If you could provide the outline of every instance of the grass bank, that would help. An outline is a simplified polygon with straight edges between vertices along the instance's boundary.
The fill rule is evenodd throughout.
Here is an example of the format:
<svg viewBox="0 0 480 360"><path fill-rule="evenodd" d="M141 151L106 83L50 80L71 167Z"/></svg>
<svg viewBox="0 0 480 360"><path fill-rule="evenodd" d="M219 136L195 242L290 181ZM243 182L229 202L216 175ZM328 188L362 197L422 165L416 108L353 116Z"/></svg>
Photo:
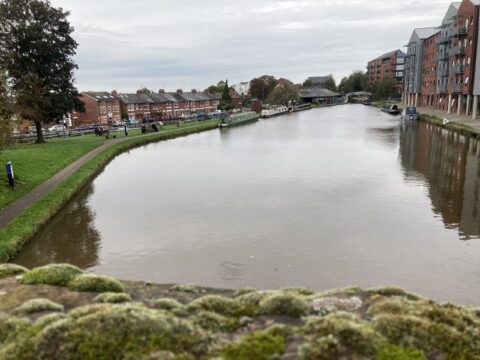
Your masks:
<svg viewBox="0 0 480 360"><path fill-rule="evenodd" d="M373 359L377 360L480 359L480 309L438 303L394 287L367 289L353 287L323 292L302 288L262 291L246 288L235 291L192 286L173 286L121 281L108 277L88 274L70 265L51 265L31 270L9 264L0 266L0 358L5 359L194 359L257 360L280 359Z"/></svg>
<svg viewBox="0 0 480 360"><path fill-rule="evenodd" d="M108 141L104 136L95 136L94 134L84 135L85 136L69 137L49 140L44 144L16 144L0 152L0 164L5 165L8 161L12 161L16 179L16 188L14 192L10 190L6 176L0 176L0 210L22 197L76 160L92 150ZM136 137L142 135L140 130L129 130L129 137ZM169 125L164 127L162 131L166 131L176 129L176 125ZM124 131L114 133L117 138L125 138ZM192 126L192 124L187 123L181 125L181 128ZM6 172L0 168L0 173Z"/></svg>
<svg viewBox="0 0 480 360"><path fill-rule="evenodd" d="M217 127L218 122L216 120L195 124L185 125L180 128L175 128L165 129L158 133L151 134L133 137L123 142L110 146L84 165L77 171L44 197L35 203L27 210L10 223L4 228L0 230L0 261L7 261L14 257L23 246L45 223L49 221L80 188L89 181L111 160L116 156L126 150L152 142L160 141L213 129Z"/></svg>
<svg viewBox="0 0 480 360"><path fill-rule="evenodd" d="M420 114L420 120L425 122L439 126L452 131L456 132L465 136L478 137L480 136L479 132L473 128L467 125L460 123L454 122L450 122L446 124L443 124L443 120L435 116L423 114Z"/></svg>

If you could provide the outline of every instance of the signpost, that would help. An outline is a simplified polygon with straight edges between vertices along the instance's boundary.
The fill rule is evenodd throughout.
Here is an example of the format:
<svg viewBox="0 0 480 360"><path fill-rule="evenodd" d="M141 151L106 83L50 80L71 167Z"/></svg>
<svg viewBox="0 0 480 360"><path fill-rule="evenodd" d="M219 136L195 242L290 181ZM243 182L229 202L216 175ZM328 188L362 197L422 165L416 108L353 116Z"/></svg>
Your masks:
<svg viewBox="0 0 480 360"><path fill-rule="evenodd" d="M11 160L6 165L6 169L9 183L10 187L14 190L15 190L15 181L13 167Z"/></svg>

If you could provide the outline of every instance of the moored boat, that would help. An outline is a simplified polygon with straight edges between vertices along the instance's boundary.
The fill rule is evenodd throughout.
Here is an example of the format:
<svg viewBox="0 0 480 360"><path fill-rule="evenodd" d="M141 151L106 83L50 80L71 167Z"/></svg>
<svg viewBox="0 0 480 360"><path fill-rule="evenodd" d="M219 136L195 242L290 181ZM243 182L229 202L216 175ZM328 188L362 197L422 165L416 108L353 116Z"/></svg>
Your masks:
<svg viewBox="0 0 480 360"><path fill-rule="evenodd" d="M297 112L301 111L308 110L312 109L312 105L310 104L303 104L301 105L296 105L290 108L289 111L292 112Z"/></svg>
<svg viewBox="0 0 480 360"><path fill-rule="evenodd" d="M285 114L289 112L289 110L287 107L283 106L277 106L279 107L274 107L269 109L263 110L262 109L261 117L264 118L269 118Z"/></svg>
<svg viewBox="0 0 480 360"><path fill-rule="evenodd" d="M244 113L236 115L232 115L228 117L224 118L221 119L219 125L220 128L227 128L241 125L258 121L259 119L259 115L255 112L246 112L248 113Z"/></svg>
<svg viewBox="0 0 480 360"><path fill-rule="evenodd" d="M400 111L397 105L393 104L386 104L382 109L382 111L387 113L391 115L399 115L400 113Z"/></svg>

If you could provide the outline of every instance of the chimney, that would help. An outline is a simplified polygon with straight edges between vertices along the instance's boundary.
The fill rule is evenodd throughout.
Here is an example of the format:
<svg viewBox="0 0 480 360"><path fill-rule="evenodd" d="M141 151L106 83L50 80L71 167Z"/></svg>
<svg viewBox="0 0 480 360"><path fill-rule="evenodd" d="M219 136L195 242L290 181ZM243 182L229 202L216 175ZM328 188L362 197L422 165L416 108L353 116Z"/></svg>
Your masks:
<svg viewBox="0 0 480 360"><path fill-rule="evenodd" d="M118 94L116 90L112 90L111 94L114 96L117 96Z"/></svg>
<svg viewBox="0 0 480 360"><path fill-rule="evenodd" d="M179 94L183 94L183 90L181 89L177 89L176 93L177 92Z"/></svg>
<svg viewBox="0 0 480 360"><path fill-rule="evenodd" d="M193 94L197 94L197 90L196 89L192 89L191 92Z"/></svg>
<svg viewBox="0 0 480 360"><path fill-rule="evenodd" d="M165 90L163 89L159 89L158 93L164 95L165 94Z"/></svg>

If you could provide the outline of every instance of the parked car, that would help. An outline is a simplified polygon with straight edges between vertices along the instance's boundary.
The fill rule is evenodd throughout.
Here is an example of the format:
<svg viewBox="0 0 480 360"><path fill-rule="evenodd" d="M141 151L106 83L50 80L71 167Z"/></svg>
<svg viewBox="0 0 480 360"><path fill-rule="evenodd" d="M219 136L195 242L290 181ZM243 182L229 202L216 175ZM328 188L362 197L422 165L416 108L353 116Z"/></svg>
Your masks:
<svg viewBox="0 0 480 360"><path fill-rule="evenodd" d="M403 110L401 117L402 120L418 120L418 115L416 107L408 107Z"/></svg>
<svg viewBox="0 0 480 360"><path fill-rule="evenodd" d="M127 120L127 125L130 126L136 126L138 125L138 121L134 119L131 119Z"/></svg>
<svg viewBox="0 0 480 360"><path fill-rule="evenodd" d="M48 127L48 132L54 134L62 134L66 132L66 128L65 126L61 124L56 124L58 125L54 125L49 128Z"/></svg>

